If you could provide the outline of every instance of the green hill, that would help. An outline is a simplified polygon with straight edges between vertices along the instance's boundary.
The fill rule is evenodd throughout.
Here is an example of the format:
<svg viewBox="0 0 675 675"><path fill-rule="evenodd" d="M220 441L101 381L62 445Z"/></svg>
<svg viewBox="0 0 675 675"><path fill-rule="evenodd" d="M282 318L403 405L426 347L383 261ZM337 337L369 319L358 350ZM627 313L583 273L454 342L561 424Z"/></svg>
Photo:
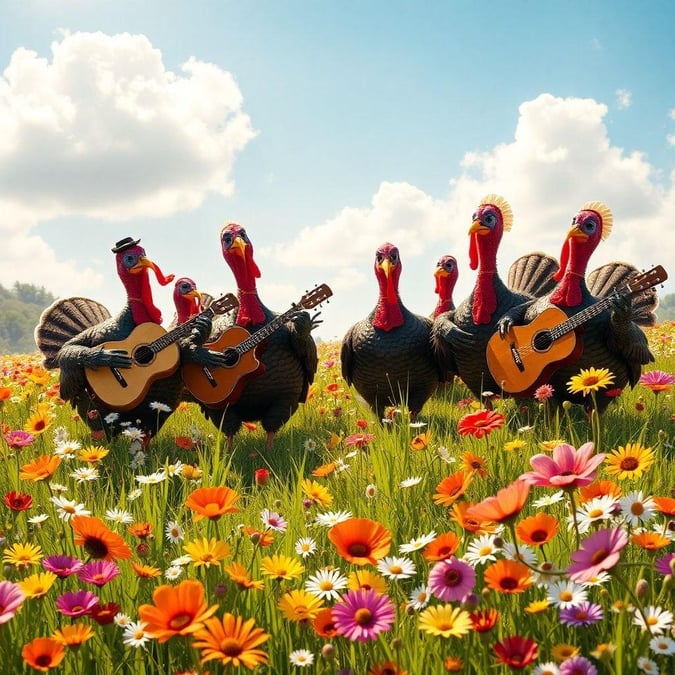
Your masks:
<svg viewBox="0 0 675 675"><path fill-rule="evenodd" d="M33 353L36 349L33 334L42 311L55 300L54 296L41 287L16 282L12 289L7 289L0 285L0 354L15 353Z"/></svg>

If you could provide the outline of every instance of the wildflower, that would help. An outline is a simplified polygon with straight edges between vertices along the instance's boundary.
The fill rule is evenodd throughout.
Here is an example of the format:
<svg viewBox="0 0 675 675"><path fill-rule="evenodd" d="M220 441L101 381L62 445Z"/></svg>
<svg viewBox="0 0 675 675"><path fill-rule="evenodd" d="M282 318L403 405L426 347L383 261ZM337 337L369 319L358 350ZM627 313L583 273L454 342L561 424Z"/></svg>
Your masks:
<svg viewBox="0 0 675 675"><path fill-rule="evenodd" d="M229 545L223 541L214 537L209 540L205 538L193 541L183 546L183 548L197 567L203 565L208 568L212 565L220 566L220 561L229 555L230 551Z"/></svg>
<svg viewBox="0 0 675 675"><path fill-rule="evenodd" d="M298 540L295 544L295 552L305 558L311 555L316 551L317 545L315 540L309 537L305 537Z"/></svg>
<svg viewBox="0 0 675 675"><path fill-rule="evenodd" d="M287 556L275 554L271 556L267 556L262 559L260 564L262 573L264 575L272 577L278 580L285 579L291 579L298 578L305 570L304 566L299 562Z"/></svg>
<svg viewBox="0 0 675 675"><path fill-rule="evenodd" d="M39 637L24 645L21 652L24 662L29 666L37 670L44 672L56 667L61 663L65 656L65 650L62 644L53 638L45 637Z"/></svg>
<svg viewBox="0 0 675 675"><path fill-rule="evenodd" d="M186 506L194 512L194 517L195 521L205 518L215 521L219 520L221 516L227 513L236 513L240 511L234 505L240 496L234 491L224 486L219 487L208 487L198 488L188 495L186 502Z"/></svg>
<svg viewBox="0 0 675 675"><path fill-rule="evenodd" d="M484 574L484 581L488 587L501 593L510 594L522 593L533 584L534 580L528 567L521 562L509 560L499 560L486 568Z"/></svg>
<svg viewBox="0 0 675 675"><path fill-rule="evenodd" d="M140 539L145 539L151 535L153 528L152 524L146 521L147 522L139 522L131 524L127 529L128 533Z"/></svg>
<svg viewBox="0 0 675 675"><path fill-rule="evenodd" d="M609 495L595 498L585 503L574 513L569 516L570 529L572 529L575 519L580 533L585 533L589 530L591 526L604 520L608 520L614 516L617 506L617 502Z"/></svg>
<svg viewBox="0 0 675 675"><path fill-rule="evenodd" d="M270 472L267 469L262 468L254 470L254 481L257 486L261 487L267 485L269 481Z"/></svg>
<svg viewBox="0 0 675 675"><path fill-rule="evenodd" d="M318 636L330 639L338 635L336 630L332 615L331 607L327 607L319 610L312 622L312 627Z"/></svg>
<svg viewBox="0 0 675 675"><path fill-rule="evenodd" d="M604 570L610 570L619 562L621 552L628 542L627 534L620 528L601 529L582 540L580 549L572 553L571 557L574 562L568 567L568 574L573 581L586 581L596 576Z"/></svg>
<svg viewBox="0 0 675 675"><path fill-rule="evenodd" d="M167 479L167 473L165 469L161 469L159 470L147 475L139 475L135 476L135 481L141 485L152 485L161 483Z"/></svg>
<svg viewBox="0 0 675 675"><path fill-rule="evenodd" d="M64 646L71 647L79 647L94 636L94 632L90 625L77 624L65 625L54 631L52 638Z"/></svg>
<svg viewBox="0 0 675 675"><path fill-rule="evenodd" d="M418 628L427 634L445 637L445 638L454 637L460 638L471 631L472 627L472 622L468 612L460 608L456 608L449 604L444 605L428 607L421 612L418 619Z"/></svg>
<svg viewBox="0 0 675 675"><path fill-rule="evenodd" d="M90 463L96 463L100 461L109 454L109 449L101 446L89 446L82 449L77 453L78 460L84 461Z"/></svg>
<svg viewBox="0 0 675 675"><path fill-rule="evenodd" d="M569 392L573 394L581 393L584 396L596 392L601 389L605 388L614 381L614 375L606 368L597 369L593 367L586 369L581 369L579 373L571 378L567 383Z"/></svg>
<svg viewBox="0 0 675 675"><path fill-rule="evenodd" d="M301 589L288 591L282 595L277 605L286 619L291 621L302 622L313 620L322 606L321 597ZM336 592L335 597L340 597Z"/></svg>
<svg viewBox="0 0 675 675"><path fill-rule="evenodd" d="M554 448L552 457L542 454L537 454L530 459L530 463L534 471L522 474L520 478L535 486L570 489L587 485L595 479L597 468L605 458L604 454L593 455L594 445L591 441L582 445L578 450L568 444L561 444Z"/></svg>
<svg viewBox="0 0 675 675"><path fill-rule="evenodd" d="M335 471L336 467L335 461L330 463L324 464L316 468L312 471L312 475L316 477L325 477L329 475Z"/></svg>
<svg viewBox="0 0 675 675"><path fill-rule="evenodd" d="M135 648L144 647L145 645L151 638L150 634L146 631L147 622L139 621L135 622L131 621L124 626L122 641L127 646Z"/></svg>
<svg viewBox="0 0 675 675"><path fill-rule="evenodd" d="M82 589L77 591L64 593L56 600L55 605L58 611L66 616L73 617L78 617L86 615L99 601L98 596L87 590Z"/></svg>
<svg viewBox="0 0 675 675"><path fill-rule="evenodd" d="M520 636L505 637L501 642L496 643L493 648L498 661L512 668L519 669L525 668L535 660L538 654L538 646L533 640Z"/></svg>
<svg viewBox="0 0 675 675"><path fill-rule="evenodd" d="M13 511L18 512L30 509L32 505L32 498L29 494L11 491L6 493L3 499L4 504Z"/></svg>
<svg viewBox="0 0 675 675"><path fill-rule="evenodd" d="M498 550L494 542L495 537L491 534L485 534L474 538L467 548L464 558L467 562L473 566L496 560L495 554Z"/></svg>
<svg viewBox="0 0 675 675"><path fill-rule="evenodd" d="M3 579L0 583L0 625L6 623L12 619L25 600L25 596L19 585Z"/></svg>
<svg viewBox="0 0 675 675"><path fill-rule="evenodd" d="M365 518L351 518L333 526L328 532L328 538L335 546L339 555L349 562L358 565L370 564L375 565L377 561L388 554L391 544L391 532L379 523Z"/></svg>
<svg viewBox="0 0 675 675"><path fill-rule="evenodd" d="M351 590L364 589L372 589L379 593L383 594L387 592L387 585L385 580L380 575L368 570L357 570L352 572L348 578L347 588Z"/></svg>
<svg viewBox="0 0 675 675"><path fill-rule="evenodd" d="M49 571L42 573L36 573L29 576L18 582L19 586L26 598L36 598L45 595L57 579L57 575Z"/></svg>
<svg viewBox="0 0 675 675"><path fill-rule="evenodd" d="M105 518L113 522L120 524L128 524L133 522L133 517L131 513L123 509L115 508L106 511Z"/></svg>
<svg viewBox="0 0 675 675"><path fill-rule="evenodd" d="M592 663L591 661L582 656L576 656L561 663L560 668L560 675L597 675L598 671Z"/></svg>
<svg viewBox="0 0 675 675"><path fill-rule="evenodd" d="M507 452L514 452L520 450L526 446L527 442L521 439L516 439L506 442L503 447L503 450Z"/></svg>
<svg viewBox="0 0 675 675"><path fill-rule="evenodd" d="M385 578L396 579L406 579L416 574L416 567L412 560L405 558L390 556L377 561L377 569Z"/></svg>
<svg viewBox="0 0 675 675"><path fill-rule="evenodd" d="M264 587L264 583L259 580L253 580L250 576L248 571L242 564L233 561L229 566L224 566L225 573L227 573L231 580L242 588L260 590Z"/></svg>
<svg viewBox="0 0 675 675"><path fill-rule="evenodd" d="M675 553L669 553L664 556L656 561L654 565L655 571L663 576L670 575L672 574L671 567L672 561L675 560Z"/></svg>
<svg viewBox="0 0 675 675"><path fill-rule="evenodd" d="M669 538L657 532L640 532L642 533L634 534L631 538L631 542L646 550L655 551L666 546L670 545L671 541Z"/></svg>
<svg viewBox="0 0 675 675"><path fill-rule="evenodd" d="M289 660L291 664L297 667L307 667L313 664L314 660L314 656L313 653L306 649L299 649L295 650L289 654Z"/></svg>
<svg viewBox="0 0 675 675"><path fill-rule="evenodd" d="M36 437L27 431L21 430L13 430L11 431L3 432L3 438L9 447L13 450L19 450L32 444Z"/></svg>
<svg viewBox="0 0 675 675"><path fill-rule="evenodd" d="M50 518L48 514L42 513L28 518L28 522L35 525L40 525Z"/></svg>
<svg viewBox="0 0 675 675"><path fill-rule="evenodd" d="M523 543L535 546L542 546L552 539L558 533L558 522L556 518L544 512L540 512L535 515L525 519L519 522L516 528L516 534Z"/></svg>
<svg viewBox="0 0 675 675"><path fill-rule="evenodd" d="M481 502L467 509L467 516L486 521L497 522L509 521L516 517L522 509L527 499L530 489L530 484L522 480L518 479L506 487L499 490L496 496L486 498Z"/></svg>
<svg viewBox="0 0 675 675"><path fill-rule="evenodd" d="M26 422L24 428L25 431L37 436L43 433L48 429L54 418L48 406L39 403L33 415L32 413Z"/></svg>
<svg viewBox="0 0 675 675"><path fill-rule="evenodd" d="M328 512L317 514L315 522L319 525L326 527L332 527L338 524L348 521L352 518L352 514L350 512L341 510L343 511L332 512Z"/></svg>
<svg viewBox="0 0 675 675"><path fill-rule="evenodd" d="M432 593L439 599L452 602L461 600L465 595L473 590L476 579L476 573L470 565L452 556L451 558L437 562L430 571L428 583Z"/></svg>
<svg viewBox="0 0 675 675"><path fill-rule="evenodd" d="M204 597L204 586L198 581L189 579L181 582L176 586L162 585L155 589L152 596L153 604L144 604L139 607L139 618L147 623L146 631L161 643L165 642L176 635L186 635L194 633L204 626L204 622L217 611L218 605L208 607Z"/></svg>
<svg viewBox="0 0 675 675"><path fill-rule="evenodd" d="M422 478L418 476L414 476L405 479L400 482L399 486L404 489L412 487L419 484L422 480Z"/></svg>
<svg viewBox="0 0 675 675"><path fill-rule="evenodd" d="M656 394L669 391L672 385L675 384L675 376L672 375L664 371L656 370L644 372L639 378L638 383L648 388Z"/></svg>
<svg viewBox="0 0 675 675"><path fill-rule="evenodd" d="M333 498L328 489L316 482L310 479L303 479L301 483L302 492L315 504L317 504L322 507L327 507L331 505L333 501Z"/></svg>
<svg viewBox="0 0 675 675"><path fill-rule="evenodd" d="M553 662L545 662L534 667L532 671L532 675L560 675L560 670L558 666Z"/></svg>
<svg viewBox="0 0 675 675"><path fill-rule="evenodd" d="M415 451L419 451L423 450L428 446L429 442L429 435L426 433L422 433L417 435L412 439L410 443L411 449Z"/></svg>
<svg viewBox="0 0 675 675"><path fill-rule="evenodd" d="M347 579L339 570L324 568L319 570L308 578L305 583L305 587L308 592L320 598L327 599L338 599L340 595L339 591L347 587Z"/></svg>
<svg viewBox="0 0 675 675"><path fill-rule="evenodd" d="M545 402L551 398L554 393L554 389L552 385L548 384L545 384L540 386L535 390L534 395L535 400L539 402Z"/></svg>
<svg viewBox="0 0 675 675"><path fill-rule="evenodd" d="M332 606L332 613L337 632L350 640L363 642L376 639L378 634L391 628L395 617L394 607L388 597L373 590L360 589L349 591L338 601Z"/></svg>
<svg viewBox="0 0 675 675"><path fill-rule="evenodd" d="M3 562L14 566L19 569L26 568L38 564L43 555L41 546L32 544L24 544L17 542L3 552Z"/></svg>
<svg viewBox="0 0 675 675"><path fill-rule="evenodd" d="M618 450L613 451L606 457L606 472L616 476L618 480L639 478L650 469L655 460L655 455L652 447L644 448L640 443L636 443L623 446L619 446Z"/></svg>
<svg viewBox="0 0 675 675"><path fill-rule="evenodd" d="M564 609L577 606L587 601L587 590L581 585L572 580L563 580L555 581L549 584L547 590L547 601L560 609Z"/></svg>
<svg viewBox="0 0 675 675"><path fill-rule="evenodd" d="M488 474L487 467L487 463L485 459L470 452L464 452L461 457L464 470L470 473L472 473L481 477L486 477Z"/></svg>
<svg viewBox="0 0 675 675"><path fill-rule="evenodd" d="M156 401L152 401L149 405L151 409L158 412L167 413L167 414L172 412L172 408L166 404Z"/></svg>
<svg viewBox="0 0 675 675"><path fill-rule="evenodd" d="M613 498L614 500L618 500L621 496L621 489L619 485L613 481L603 480L597 480L581 488L579 492L579 501L583 503L587 502L596 497L608 496Z"/></svg>
<svg viewBox="0 0 675 675"><path fill-rule="evenodd" d="M55 472L61 463L61 459L55 456L45 455L38 457L32 461L22 466L18 477L22 480L29 480L36 482L49 479Z"/></svg>
<svg viewBox="0 0 675 675"><path fill-rule="evenodd" d="M544 613L550 606L550 602L546 599L541 600L535 600L529 603L524 609L525 612L531 615L534 615Z"/></svg>
<svg viewBox="0 0 675 675"><path fill-rule="evenodd" d="M447 559L453 555L458 549L460 542L459 538L452 532L447 532L439 535L424 548L423 555L424 559L429 562Z"/></svg>
<svg viewBox="0 0 675 675"><path fill-rule="evenodd" d="M675 498L665 497L654 497L653 501L658 512L664 515L671 516L675 516Z"/></svg>
<svg viewBox="0 0 675 675"><path fill-rule="evenodd" d="M604 615L601 605L585 601L578 604L561 609L560 614L560 623L574 627L585 627L602 620Z"/></svg>
<svg viewBox="0 0 675 675"><path fill-rule="evenodd" d="M428 585L422 584L409 593L409 599L407 605L407 607L411 608L417 612L427 606L431 598L431 592Z"/></svg>
<svg viewBox="0 0 675 675"><path fill-rule="evenodd" d="M504 416L500 413L490 410L483 409L473 413L469 413L465 415L459 420L458 427L458 433L462 436L470 435L476 438L482 438L493 431L502 427L505 421Z"/></svg>
<svg viewBox="0 0 675 675"><path fill-rule="evenodd" d="M462 497L474 478L473 474L465 472L460 470L443 479L436 487L436 491L432 498L434 503L438 505L449 506Z"/></svg>
<svg viewBox="0 0 675 675"><path fill-rule="evenodd" d="M343 440L344 445L348 447L351 446L361 448L367 447L367 444L375 438L375 434L363 433L357 433L348 436Z"/></svg>
<svg viewBox="0 0 675 675"><path fill-rule="evenodd" d="M422 549L434 540L437 536L436 532L432 530L431 532L411 540L408 543L399 545L399 553L408 553Z"/></svg>
<svg viewBox="0 0 675 675"><path fill-rule="evenodd" d="M174 521L168 521L165 527L165 537L169 542L174 544L179 542L184 539L184 531L182 527L178 522Z"/></svg>
<svg viewBox="0 0 675 675"><path fill-rule="evenodd" d="M643 672L649 675L661 675L657 664L652 660L646 657L638 657L637 664L639 669Z"/></svg>
<svg viewBox="0 0 675 675"><path fill-rule="evenodd" d="M649 644L650 650L656 654L669 656L675 654L675 640L672 639L666 636L655 636L650 640Z"/></svg>
<svg viewBox="0 0 675 675"><path fill-rule="evenodd" d="M551 657L559 663L579 655L580 650L576 646L564 643L555 644L551 649Z"/></svg>
<svg viewBox="0 0 675 675"><path fill-rule="evenodd" d="M464 664L462 659L458 657L450 656L445 658L443 665L446 672L458 673L462 673L464 669Z"/></svg>
<svg viewBox="0 0 675 675"><path fill-rule="evenodd" d="M471 508L476 505L473 502L463 501L454 503L450 510L450 518L460 526L464 530L473 534L482 534L496 531L498 527L495 523L477 518L468 513Z"/></svg>
<svg viewBox="0 0 675 675"><path fill-rule="evenodd" d="M287 521L278 513L264 508L261 513L262 521L266 528L281 532L285 532L288 525Z"/></svg>
<svg viewBox="0 0 675 675"><path fill-rule="evenodd" d="M658 635L670 630L673 624L673 613L658 606L651 605L642 609L644 613L636 612L633 619L633 624L639 626L642 631L649 630L652 635Z"/></svg>
<svg viewBox="0 0 675 675"><path fill-rule="evenodd" d="M46 558L42 561L42 564L45 569L52 572L61 578L66 578L71 575L77 573L83 566L82 560L65 555L54 555Z"/></svg>
<svg viewBox="0 0 675 675"><path fill-rule="evenodd" d="M81 545L92 558L112 560L117 559L124 560L131 557L131 550L121 536L108 529L102 521L95 517L77 515L70 520L75 535L74 540L75 545Z"/></svg>

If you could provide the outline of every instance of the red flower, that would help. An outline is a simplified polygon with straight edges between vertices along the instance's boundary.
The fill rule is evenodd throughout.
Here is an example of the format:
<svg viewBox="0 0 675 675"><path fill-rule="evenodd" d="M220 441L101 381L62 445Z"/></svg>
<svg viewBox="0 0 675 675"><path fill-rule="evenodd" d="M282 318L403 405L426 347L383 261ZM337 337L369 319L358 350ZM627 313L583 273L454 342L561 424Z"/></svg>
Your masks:
<svg viewBox="0 0 675 675"><path fill-rule="evenodd" d="M500 642L495 644L493 648L499 662L504 664L512 668L519 669L525 668L537 658L538 652L538 646L533 640L519 636L515 636L505 638Z"/></svg>
<svg viewBox="0 0 675 675"><path fill-rule="evenodd" d="M113 623L115 616L120 611L121 607L118 603L110 602L104 605L96 604L88 613L89 616L100 625L107 625Z"/></svg>
<svg viewBox="0 0 675 675"><path fill-rule="evenodd" d="M494 411L485 409L462 416L458 424L458 433L463 436L470 435L476 438L481 438L504 425L505 420L503 415Z"/></svg>
<svg viewBox="0 0 675 675"><path fill-rule="evenodd" d="M4 496L3 500L6 506L7 506L14 511L21 511L28 510L32 505L32 498L29 494L12 491Z"/></svg>
<svg viewBox="0 0 675 675"><path fill-rule="evenodd" d="M373 434L361 433L357 433L349 436L345 438L343 442L345 446L354 446L360 448L364 447L376 436Z"/></svg>
<svg viewBox="0 0 675 675"><path fill-rule="evenodd" d="M261 486L267 485L269 481L269 476L270 472L266 469L262 468L260 469L256 469L254 473L254 479L256 485Z"/></svg>
<svg viewBox="0 0 675 675"><path fill-rule="evenodd" d="M175 439L176 446L184 450L192 450L195 444L192 438L187 436L177 436Z"/></svg>

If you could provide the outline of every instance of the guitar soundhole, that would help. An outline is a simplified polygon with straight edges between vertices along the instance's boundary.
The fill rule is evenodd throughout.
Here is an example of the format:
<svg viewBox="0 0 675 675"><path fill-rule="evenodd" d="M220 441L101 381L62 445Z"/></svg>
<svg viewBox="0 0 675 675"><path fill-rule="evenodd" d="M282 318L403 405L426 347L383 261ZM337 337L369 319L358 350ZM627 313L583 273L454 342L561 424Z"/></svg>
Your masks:
<svg viewBox="0 0 675 675"><path fill-rule="evenodd" d="M146 345L142 345L137 347L134 353L133 357L135 362L140 365L148 365L153 361L154 357L154 353L151 348Z"/></svg>
<svg viewBox="0 0 675 675"><path fill-rule="evenodd" d="M550 331L541 331L534 336L533 342L533 346L536 351L546 351L552 346L553 340L551 336Z"/></svg>
<svg viewBox="0 0 675 675"><path fill-rule="evenodd" d="M223 355L225 360L225 364L227 367L231 367L235 366L238 362L240 357L236 349L232 348L224 350Z"/></svg>

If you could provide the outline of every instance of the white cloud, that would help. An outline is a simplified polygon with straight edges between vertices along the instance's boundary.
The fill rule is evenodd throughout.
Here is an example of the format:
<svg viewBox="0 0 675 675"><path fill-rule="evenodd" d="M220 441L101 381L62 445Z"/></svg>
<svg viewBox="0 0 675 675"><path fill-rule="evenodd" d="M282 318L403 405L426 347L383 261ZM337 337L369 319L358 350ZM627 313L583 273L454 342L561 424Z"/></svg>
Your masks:
<svg viewBox="0 0 675 675"><path fill-rule="evenodd" d="M632 93L625 89L617 89L615 93L616 95L616 102L618 109L624 109L629 108L632 104Z"/></svg>
<svg viewBox="0 0 675 675"><path fill-rule="evenodd" d="M674 146L675 146L675 134L668 134L667 137L667 141L669 145Z"/></svg>

